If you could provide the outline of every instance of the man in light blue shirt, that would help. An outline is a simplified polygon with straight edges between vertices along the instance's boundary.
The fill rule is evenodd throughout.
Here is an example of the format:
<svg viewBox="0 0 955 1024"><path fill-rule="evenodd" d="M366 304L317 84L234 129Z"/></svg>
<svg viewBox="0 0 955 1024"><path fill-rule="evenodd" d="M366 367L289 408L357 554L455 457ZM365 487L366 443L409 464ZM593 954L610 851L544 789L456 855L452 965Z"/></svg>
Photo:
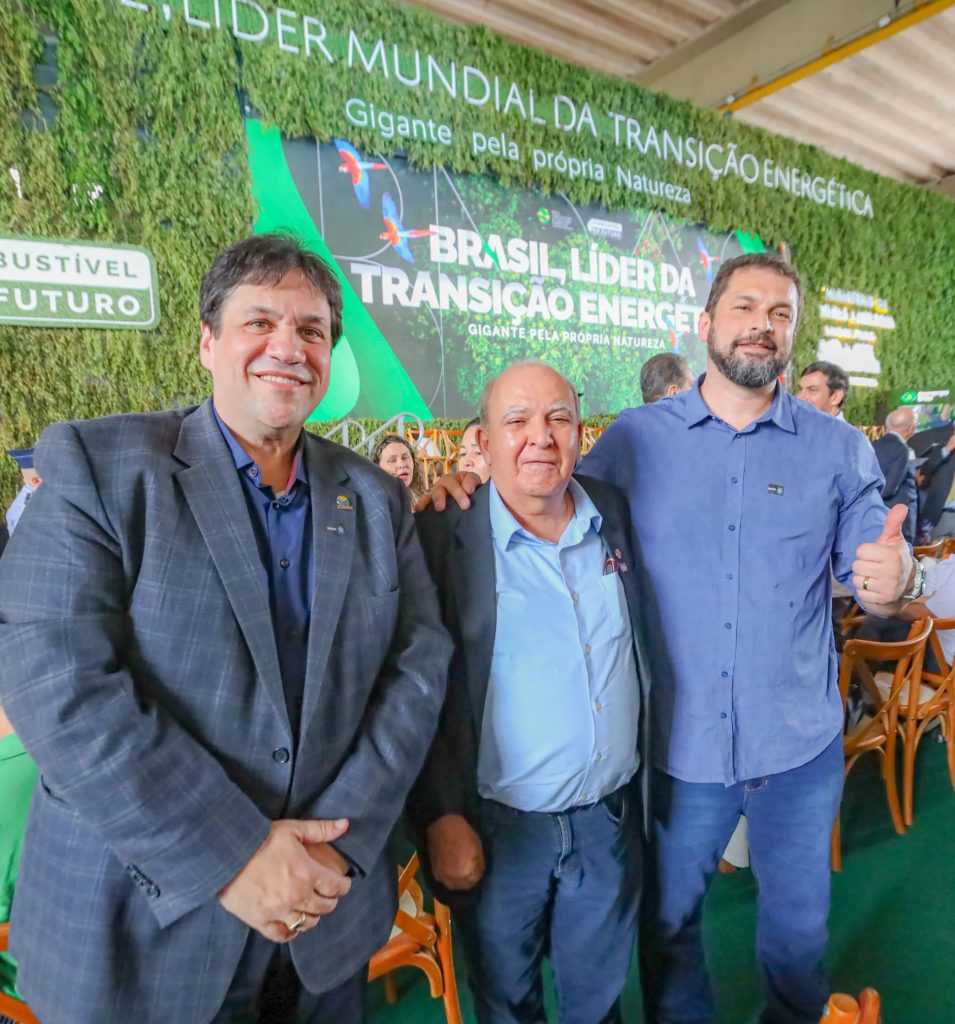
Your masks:
<svg viewBox="0 0 955 1024"><path fill-rule="evenodd" d="M642 646L633 629L638 606L626 500L614 487L586 478L572 479L582 437L576 391L559 373L541 363L515 365L488 385L482 404L480 441L491 470L491 483L476 496L474 512L422 513L417 526L439 594L444 622L455 642L447 702L437 738L408 810L422 837L428 871L439 896L451 904L467 957L479 1024L537 1024L544 1019L540 965L546 952L554 970L560 1020L585 1024L620 1021L617 999L630 967L639 897L641 797L633 782L640 762L641 682L646 686Z"/></svg>

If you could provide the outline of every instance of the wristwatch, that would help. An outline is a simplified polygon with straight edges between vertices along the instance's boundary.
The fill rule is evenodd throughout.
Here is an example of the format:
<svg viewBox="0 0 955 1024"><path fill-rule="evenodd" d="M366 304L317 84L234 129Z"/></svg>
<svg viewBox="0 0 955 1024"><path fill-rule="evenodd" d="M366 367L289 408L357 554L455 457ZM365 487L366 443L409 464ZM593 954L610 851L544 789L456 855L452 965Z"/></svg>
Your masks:
<svg viewBox="0 0 955 1024"><path fill-rule="evenodd" d="M907 592L901 595L901 600L910 601L918 599L922 594L924 587L926 575L926 569L920 559L915 559L915 573L911 589Z"/></svg>

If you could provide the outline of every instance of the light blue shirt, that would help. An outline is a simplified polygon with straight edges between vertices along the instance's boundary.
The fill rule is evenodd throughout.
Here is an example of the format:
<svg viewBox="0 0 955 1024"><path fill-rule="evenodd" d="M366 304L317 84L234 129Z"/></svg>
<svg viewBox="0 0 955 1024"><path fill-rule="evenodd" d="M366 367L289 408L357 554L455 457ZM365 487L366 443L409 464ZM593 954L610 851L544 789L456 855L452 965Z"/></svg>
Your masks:
<svg viewBox="0 0 955 1024"><path fill-rule="evenodd" d="M582 487L573 480L569 481L575 512L556 545L526 532L508 510L492 481L489 498L496 575L497 623L478 759L478 789L481 796L526 811L556 812L596 802L630 780L638 766L639 687L628 607L618 571L607 572L608 553L599 534L602 518Z"/></svg>
<svg viewBox="0 0 955 1024"><path fill-rule="evenodd" d="M8 533L11 537L30 499L35 492L37 488L29 484L24 484L9 507L6 514L6 520Z"/></svg>
<svg viewBox="0 0 955 1024"><path fill-rule="evenodd" d="M650 405L623 411L585 458L582 471L620 486L629 498L632 520L661 624L649 647L653 693L654 760L657 767L686 782L732 784L797 768L816 757L841 732L843 717L831 623L831 573L847 584L858 544L878 540L887 511L880 496L883 479L872 447L860 431L777 388L771 407L757 420L739 431L709 412L696 383L693 389Z"/></svg>

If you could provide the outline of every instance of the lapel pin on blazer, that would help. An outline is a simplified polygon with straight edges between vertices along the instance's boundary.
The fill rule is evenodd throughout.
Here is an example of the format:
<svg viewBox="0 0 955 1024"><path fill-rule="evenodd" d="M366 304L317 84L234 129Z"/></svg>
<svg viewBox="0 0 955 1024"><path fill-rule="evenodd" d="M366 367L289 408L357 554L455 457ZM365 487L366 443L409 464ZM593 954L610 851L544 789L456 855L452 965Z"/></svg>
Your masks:
<svg viewBox="0 0 955 1024"><path fill-rule="evenodd" d="M338 495L336 498L336 510L341 511L354 511L354 508L349 497L345 495Z"/></svg>
<svg viewBox="0 0 955 1024"><path fill-rule="evenodd" d="M336 525L330 525L326 526L326 530L341 535L345 534L345 527L340 524Z"/></svg>

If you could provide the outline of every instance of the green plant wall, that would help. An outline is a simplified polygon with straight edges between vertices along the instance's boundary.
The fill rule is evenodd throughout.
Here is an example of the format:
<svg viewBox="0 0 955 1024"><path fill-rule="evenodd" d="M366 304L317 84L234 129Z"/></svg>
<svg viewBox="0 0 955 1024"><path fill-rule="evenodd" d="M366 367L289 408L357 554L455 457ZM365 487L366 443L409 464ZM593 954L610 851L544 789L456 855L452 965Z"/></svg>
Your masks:
<svg viewBox="0 0 955 1024"><path fill-rule="evenodd" d="M198 283L213 254L254 226L243 118L251 115L291 136L348 137L358 145L389 153L403 148L415 166L440 162L457 171L490 173L504 180L621 210L643 205L720 230L740 229L788 246L807 284L807 304L796 352L797 367L813 360L820 328L814 299L823 283L878 294L887 300L898 325L879 345L883 391L903 386L955 387L955 204L939 195L882 178L828 155L613 78L573 68L533 51L507 44L481 28L458 28L412 8L378 0L282 0L283 16L266 0L141 0L8 0L0 28L0 230L6 233L140 245L152 251L158 266L162 314L157 330L145 332L0 326L0 447L30 444L50 420L174 406L197 401L207 392L207 380L196 359ZM727 145L860 189L872 198L872 218L745 183L736 175L712 176L616 145L608 111L624 112L649 125ZM406 79L414 70L414 50L435 55L442 67L471 65L535 95L543 111L559 93L591 108L596 132L572 132L400 82L394 75L394 48ZM452 145L392 139L348 123L343 105L353 95L384 109L445 123L453 133ZM637 194L618 184L612 168L618 163L691 189L690 204ZM603 182L533 167L528 155L536 147L589 159L608 168ZM521 149L521 161L472 153L471 132L503 135ZM380 38L392 72L386 77L376 57L371 71L346 57L352 29L367 58ZM850 419L871 422L879 395L869 391L851 397ZM17 476L4 459L0 496L9 501ZM261 41L238 38L231 21L235 10L240 34L255 35L266 18L267 32ZM95 184L104 192L94 203L87 196ZM19 190L8 168L19 171Z"/></svg>

